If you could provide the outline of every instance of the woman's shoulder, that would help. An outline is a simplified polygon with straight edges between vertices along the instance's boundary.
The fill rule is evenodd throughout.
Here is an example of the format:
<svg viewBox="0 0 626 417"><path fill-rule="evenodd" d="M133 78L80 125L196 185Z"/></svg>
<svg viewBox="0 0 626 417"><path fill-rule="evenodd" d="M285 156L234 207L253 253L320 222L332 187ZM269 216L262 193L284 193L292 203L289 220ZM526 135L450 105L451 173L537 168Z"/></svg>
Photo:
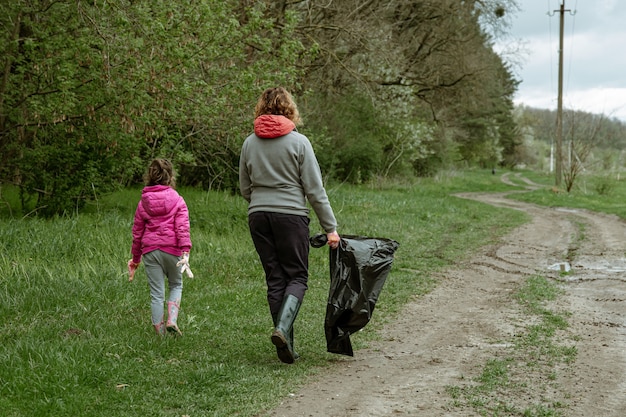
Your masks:
<svg viewBox="0 0 626 417"><path fill-rule="evenodd" d="M296 141L297 143L310 144L310 141L307 136L302 133L298 132L297 130L293 130L293 131L287 134L286 137L293 141Z"/></svg>

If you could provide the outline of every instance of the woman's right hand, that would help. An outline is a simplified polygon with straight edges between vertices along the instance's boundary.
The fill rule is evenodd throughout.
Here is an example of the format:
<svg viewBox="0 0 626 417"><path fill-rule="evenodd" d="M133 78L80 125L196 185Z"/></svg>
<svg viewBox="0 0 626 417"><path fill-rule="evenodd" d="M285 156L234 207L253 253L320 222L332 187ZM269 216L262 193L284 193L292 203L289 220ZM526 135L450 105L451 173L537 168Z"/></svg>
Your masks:
<svg viewBox="0 0 626 417"><path fill-rule="evenodd" d="M329 246L333 249L336 249L339 245L340 241L340 237L338 233L334 231L330 233L327 233L327 242Z"/></svg>

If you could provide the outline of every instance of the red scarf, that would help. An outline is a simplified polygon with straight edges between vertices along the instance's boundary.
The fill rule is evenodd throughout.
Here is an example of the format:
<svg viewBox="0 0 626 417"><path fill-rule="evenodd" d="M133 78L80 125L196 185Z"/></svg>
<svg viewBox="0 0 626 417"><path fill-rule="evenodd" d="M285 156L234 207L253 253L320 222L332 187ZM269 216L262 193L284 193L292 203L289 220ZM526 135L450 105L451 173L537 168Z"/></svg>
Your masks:
<svg viewBox="0 0 626 417"><path fill-rule="evenodd" d="M260 138L274 138L286 135L295 129L295 124L289 119L281 115L261 115L254 120L254 133Z"/></svg>

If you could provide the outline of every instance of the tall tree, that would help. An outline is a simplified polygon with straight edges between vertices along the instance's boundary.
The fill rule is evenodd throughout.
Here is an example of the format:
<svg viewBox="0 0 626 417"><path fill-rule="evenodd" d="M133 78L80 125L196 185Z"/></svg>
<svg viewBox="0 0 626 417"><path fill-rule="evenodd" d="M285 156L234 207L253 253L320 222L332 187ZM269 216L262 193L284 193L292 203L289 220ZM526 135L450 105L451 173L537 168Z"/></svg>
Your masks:
<svg viewBox="0 0 626 417"><path fill-rule="evenodd" d="M412 1L352 0L329 2L313 1L291 3L303 18L299 30L312 47L316 47L319 52L315 59L305 64L306 72L304 86L312 89L326 105L314 108L321 113L315 120L319 123L337 116L329 110L329 103L341 104L343 95L354 95L357 100L371 99L382 124L380 131L386 132L400 128L405 133L407 142L414 140L411 132L433 131L415 127L426 124L435 125L442 135L455 144L449 150L469 162L489 163L500 162L504 152L509 152L515 144L512 97L517 85L506 65L493 51L491 37L483 28L490 23L501 29L505 26L498 21L516 2L433 0ZM344 123L353 125L351 130L360 139L368 136L360 130L359 116L344 115ZM418 154L413 154L413 158L427 158L431 153L426 147ZM426 135L421 145L432 143L433 135ZM338 140L336 147L345 146L345 136ZM388 149L386 140L382 138L381 149ZM384 126L393 119L395 126Z"/></svg>
<svg viewBox="0 0 626 417"><path fill-rule="evenodd" d="M0 3L0 31L2 38L2 82L0 86L0 151L3 161L0 179L19 185L25 196L37 196L35 206L43 213L51 214L79 208L95 190L102 191L138 177L150 157L158 155L174 158L182 168L183 181L208 183L221 175L220 185L233 182L239 144L250 128L251 107L262 88L271 84L295 84L297 72L294 63L301 45L291 34L292 21L285 18L279 31L273 21L265 19L265 4L257 2L207 0L185 3L162 0L18 0Z"/></svg>

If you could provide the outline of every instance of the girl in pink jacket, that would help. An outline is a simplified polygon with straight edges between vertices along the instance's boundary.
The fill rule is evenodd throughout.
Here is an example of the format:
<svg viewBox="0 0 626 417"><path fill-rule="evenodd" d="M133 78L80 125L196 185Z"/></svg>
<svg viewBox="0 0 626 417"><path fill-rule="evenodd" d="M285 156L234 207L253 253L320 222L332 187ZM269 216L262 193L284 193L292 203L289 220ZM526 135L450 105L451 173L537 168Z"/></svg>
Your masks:
<svg viewBox="0 0 626 417"><path fill-rule="evenodd" d="M184 199L174 190L175 182L172 164L166 159L154 159L150 165L145 178L146 185L142 192L141 198L136 209L132 231L133 240L131 249L132 259L128 261L129 277L131 282L143 256L145 270L150 290L152 323L158 335L164 334L165 330L176 335L182 335L177 323L183 287L182 274L184 270L192 278L189 266L189 253L191 246L188 209ZM169 294L167 305L168 314L166 326L164 326L165 278L168 278Z"/></svg>

